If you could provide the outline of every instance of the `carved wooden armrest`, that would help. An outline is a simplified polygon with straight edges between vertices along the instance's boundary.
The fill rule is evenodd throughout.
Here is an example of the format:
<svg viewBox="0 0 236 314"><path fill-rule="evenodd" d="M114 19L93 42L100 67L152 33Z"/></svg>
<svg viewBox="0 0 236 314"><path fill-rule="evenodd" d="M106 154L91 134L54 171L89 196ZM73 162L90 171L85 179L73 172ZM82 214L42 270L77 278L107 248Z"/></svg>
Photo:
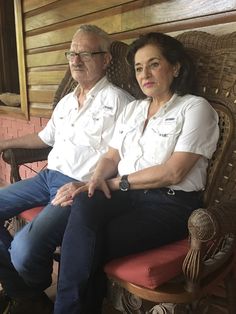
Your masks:
<svg viewBox="0 0 236 314"><path fill-rule="evenodd" d="M10 181L13 182L21 180L19 173L19 166L28 163L47 160L47 157L51 149L51 147L46 147L48 148L35 149L31 149L15 148L4 150L2 156L3 160L11 166L11 168Z"/></svg>
<svg viewBox="0 0 236 314"><path fill-rule="evenodd" d="M186 289L190 291L196 290L202 281L207 280L207 277L216 272L220 269L229 267L233 260L234 256L235 237L236 229L236 199L229 201L220 203L206 209L199 209L194 211L190 217L188 225L191 243L190 249L183 264L183 270L187 283Z"/></svg>

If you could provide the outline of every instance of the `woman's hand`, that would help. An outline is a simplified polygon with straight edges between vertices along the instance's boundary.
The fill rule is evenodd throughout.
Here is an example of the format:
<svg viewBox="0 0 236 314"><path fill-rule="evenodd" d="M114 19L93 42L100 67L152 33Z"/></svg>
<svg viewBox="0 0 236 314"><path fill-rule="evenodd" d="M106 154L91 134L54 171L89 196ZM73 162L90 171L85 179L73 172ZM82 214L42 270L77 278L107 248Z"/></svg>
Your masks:
<svg viewBox="0 0 236 314"><path fill-rule="evenodd" d="M95 190L100 190L104 193L107 198L111 198L111 195L110 190L108 186L106 181L102 178L98 177L92 177L90 182L88 184L88 196L91 197L93 196Z"/></svg>
<svg viewBox="0 0 236 314"><path fill-rule="evenodd" d="M58 190L55 197L51 202L52 204L56 206L59 205L63 207L71 205L75 196L80 193L86 191L88 191L88 185L82 182L71 182L64 185L60 188Z"/></svg>
<svg viewBox="0 0 236 314"><path fill-rule="evenodd" d="M107 184L105 180L100 178L92 178L90 182L86 183L80 182L71 182L66 184L60 188L58 190L53 200L51 201L52 205L57 206L59 205L63 207L71 205L75 196L82 192L84 192L88 191L88 196L91 197L93 196L95 189L99 190L103 191L103 192L107 198L111 197L110 191Z"/></svg>

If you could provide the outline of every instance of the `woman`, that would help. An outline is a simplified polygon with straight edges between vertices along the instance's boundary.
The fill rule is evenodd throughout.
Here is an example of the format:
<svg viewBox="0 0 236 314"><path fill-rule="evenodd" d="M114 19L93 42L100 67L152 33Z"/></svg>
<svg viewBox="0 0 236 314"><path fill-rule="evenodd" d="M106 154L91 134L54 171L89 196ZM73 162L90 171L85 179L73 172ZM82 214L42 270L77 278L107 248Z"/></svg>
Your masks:
<svg viewBox="0 0 236 314"><path fill-rule="evenodd" d="M208 161L215 150L219 134L217 114L205 99L192 95L193 79L192 64L181 43L169 36L159 33L150 33L139 38L131 44L127 58L134 70L136 81L147 98L131 102L123 111L117 123L115 132L108 151L99 162L92 178L84 187L78 187L73 183L65 186L59 190L53 204L64 206L72 204L71 214L63 240L58 291L54 314L68 313L101 313L101 303L103 290L99 280L104 262L110 259L150 249L186 237L187 233L187 221L192 211L202 205L201 192L205 186Z"/></svg>

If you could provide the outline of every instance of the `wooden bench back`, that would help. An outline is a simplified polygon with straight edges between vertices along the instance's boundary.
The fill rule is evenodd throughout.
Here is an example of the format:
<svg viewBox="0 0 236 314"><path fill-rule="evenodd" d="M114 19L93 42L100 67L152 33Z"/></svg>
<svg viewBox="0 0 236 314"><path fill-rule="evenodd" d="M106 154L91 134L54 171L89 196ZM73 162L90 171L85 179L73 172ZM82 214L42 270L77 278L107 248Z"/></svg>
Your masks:
<svg viewBox="0 0 236 314"><path fill-rule="evenodd" d="M201 31L190 31L182 34L177 37L187 48L195 63L198 83L197 90L197 94L206 98L216 110L219 116L220 136L217 149L209 164L208 171L208 176L207 183L204 195L206 206L215 203L233 198L235 193L236 175L236 122L236 32L218 37Z"/></svg>

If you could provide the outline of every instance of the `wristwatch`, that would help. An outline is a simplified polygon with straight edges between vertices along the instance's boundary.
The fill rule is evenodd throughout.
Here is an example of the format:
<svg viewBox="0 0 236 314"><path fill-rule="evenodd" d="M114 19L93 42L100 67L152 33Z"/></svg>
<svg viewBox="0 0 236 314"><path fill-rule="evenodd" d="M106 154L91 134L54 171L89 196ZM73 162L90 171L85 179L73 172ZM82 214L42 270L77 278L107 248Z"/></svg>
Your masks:
<svg viewBox="0 0 236 314"><path fill-rule="evenodd" d="M121 191L125 191L124 192L129 190L130 188L130 184L128 180L128 175L123 175L121 178L120 182L119 183L119 188Z"/></svg>

